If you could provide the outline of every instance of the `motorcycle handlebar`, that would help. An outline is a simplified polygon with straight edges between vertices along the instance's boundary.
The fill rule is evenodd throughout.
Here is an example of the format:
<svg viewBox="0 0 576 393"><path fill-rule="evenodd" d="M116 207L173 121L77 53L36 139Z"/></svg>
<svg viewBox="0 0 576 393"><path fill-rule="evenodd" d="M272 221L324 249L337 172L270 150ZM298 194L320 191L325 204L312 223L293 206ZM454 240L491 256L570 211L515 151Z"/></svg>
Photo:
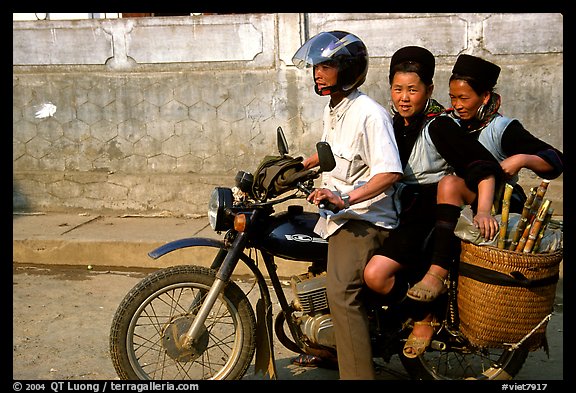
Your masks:
<svg viewBox="0 0 576 393"><path fill-rule="evenodd" d="M318 208L329 210L335 213L338 213L340 209L333 203L329 201L326 200L321 202L318 206L320 207ZM312 193L312 190L311 190L306 187L300 181L297 185L298 189L303 192L308 196Z"/></svg>
<svg viewBox="0 0 576 393"><path fill-rule="evenodd" d="M335 213L338 213L340 209L334 204L332 202L326 201L328 202L321 202L319 205L320 208L329 210Z"/></svg>

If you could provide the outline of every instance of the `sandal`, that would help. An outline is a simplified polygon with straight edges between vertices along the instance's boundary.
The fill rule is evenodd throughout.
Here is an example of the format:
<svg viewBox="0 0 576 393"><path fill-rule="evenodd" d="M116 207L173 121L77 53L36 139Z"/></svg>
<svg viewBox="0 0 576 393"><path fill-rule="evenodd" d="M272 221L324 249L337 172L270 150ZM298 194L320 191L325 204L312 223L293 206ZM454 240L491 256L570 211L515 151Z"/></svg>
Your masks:
<svg viewBox="0 0 576 393"><path fill-rule="evenodd" d="M413 323L416 325L424 325L429 326L433 328L433 333L429 338L417 337L411 332L404 346L403 351L404 356L411 358L415 358L422 354L427 348L430 344L432 337L434 333L434 327L440 326L440 324L434 321L429 322L425 321L418 321Z"/></svg>
<svg viewBox="0 0 576 393"><path fill-rule="evenodd" d="M312 367L316 368L317 367L331 369L338 369L338 365L336 359L325 359L317 356L306 354L302 354L292 359L291 358L291 363L302 367Z"/></svg>
<svg viewBox="0 0 576 393"><path fill-rule="evenodd" d="M447 292L448 288L449 282L448 280L442 277L437 274L431 272L427 272L426 274L436 278L443 284L438 291L427 286L421 281L417 283L411 288L407 291L407 297L422 302L430 302L434 300L439 296Z"/></svg>

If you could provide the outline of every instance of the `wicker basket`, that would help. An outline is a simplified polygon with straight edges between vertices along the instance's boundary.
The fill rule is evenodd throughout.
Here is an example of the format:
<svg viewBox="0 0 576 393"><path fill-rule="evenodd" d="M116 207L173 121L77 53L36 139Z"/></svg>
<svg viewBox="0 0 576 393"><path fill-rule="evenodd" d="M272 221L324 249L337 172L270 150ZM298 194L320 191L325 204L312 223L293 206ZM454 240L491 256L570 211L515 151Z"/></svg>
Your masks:
<svg viewBox="0 0 576 393"><path fill-rule="evenodd" d="M562 249L550 253L528 254L500 249L488 246L478 246L468 242L462 242L461 261L458 282L458 308L460 320L460 330L472 344L480 347L503 348L507 345L522 342L531 352L545 345L545 333L549 314L553 311L553 307L559 273L559 265L563 257Z"/></svg>

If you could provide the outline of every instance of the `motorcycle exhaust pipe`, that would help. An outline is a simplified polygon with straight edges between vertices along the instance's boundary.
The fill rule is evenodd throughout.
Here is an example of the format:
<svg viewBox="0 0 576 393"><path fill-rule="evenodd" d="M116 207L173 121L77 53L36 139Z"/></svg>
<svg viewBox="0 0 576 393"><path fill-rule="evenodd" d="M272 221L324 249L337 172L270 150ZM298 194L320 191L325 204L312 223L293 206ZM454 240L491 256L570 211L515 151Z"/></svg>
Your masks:
<svg viewBox="0 0 576 393"><path fill-rule="evenodd" d="M443 342L435 340L432 340L430 344L430 347L436 350L443 351L447 350L446 349L446 344Z"/></svg>

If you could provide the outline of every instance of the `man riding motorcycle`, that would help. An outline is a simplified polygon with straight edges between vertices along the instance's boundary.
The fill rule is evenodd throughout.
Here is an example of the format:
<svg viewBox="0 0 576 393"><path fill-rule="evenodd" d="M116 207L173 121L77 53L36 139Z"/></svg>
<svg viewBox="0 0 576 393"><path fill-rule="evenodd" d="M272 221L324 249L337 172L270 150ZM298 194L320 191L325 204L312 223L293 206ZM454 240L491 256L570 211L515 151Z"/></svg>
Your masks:
<svg viewBox="0 0 576 393"><path fill-rule="evenodd" d="M386 109L357 88L364 83L368 69L368 51L361 39L354 35L343 31L321 32L309 40L294 54L293 63L300 68L312 67L316 94L331 97L324 111L322 140L329 143L335 156L336 168L322 175L322 187L310 193L308 200L318 205L327 201L336 205L340 209L337 213L321 209L321 217L314 231L328 240L327 296L332 312L340 375L340 379L375 379L368 322L361 295L364 286L363 271L367 262L398 222L393 185L403 174L390 116ZM306 170L318 164L318 158L316 154L303 161Z"/></svg>

